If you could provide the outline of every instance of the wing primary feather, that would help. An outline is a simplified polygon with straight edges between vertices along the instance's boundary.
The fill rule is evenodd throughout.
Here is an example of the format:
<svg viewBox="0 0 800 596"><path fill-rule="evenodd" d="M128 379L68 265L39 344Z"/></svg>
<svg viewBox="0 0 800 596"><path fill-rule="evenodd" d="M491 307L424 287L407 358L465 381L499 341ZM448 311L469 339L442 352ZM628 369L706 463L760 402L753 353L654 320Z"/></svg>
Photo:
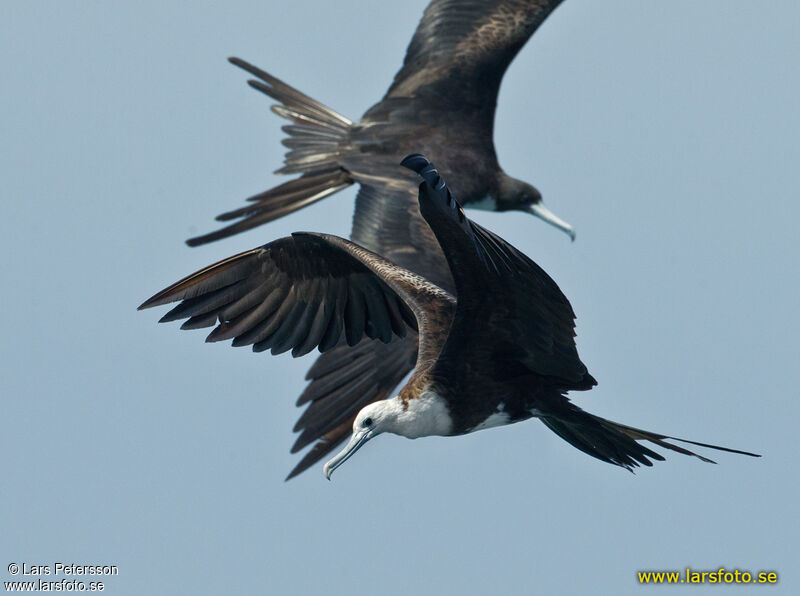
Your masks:
<svg viewBox="0 0 800 596"><path fill-rule="evenodd" d="M214 311L220 306L227 303L245 281L239 280L233 284L212 291L208 293L185 299L178 305L165 314L158 322L162 323L206 314L209 312Z"/></svg>
<svg viewBox="0 0 800 596"><path fill-rule="evenodd" d="M339 343L344 325L344 310L347 299L347 286L341 280L333 279L331 283L332 284L335 297L334 302L334 309L326 329L321 340L318 348L320 352L325 352L335 346Z"/></svg>
<svg viewBox="0 0 800 596"><path fill-rule="evenodd" d="M301 460L292 470L284 480L287 481L293 478L309 468L339 446L350 433L355 414L351 419L347 420L321 438L314 446Z"/></svg>
<svg viewBox="0 0 800 596"><path fill-rule="evenodd" d="M180 329L185 330L190 330L210 327L217 323L217 314L213 312L194 316L190 318L181 325Z"/></svg>
<svg viewBox="0 0 800 596"><path fill-rule="evenodd" d="M236 339L255 327L277 309L282 302L288 291L285 286L276 286L270 294L264 301L233 319L218 326L208 337L206 341L213 342L234 338L234 343ZM233 345L249 345L246 343L236 343Z"/></svg>
<svg viewBox="0 0 800 596"><path fill-rule="evenodd" d="M364 289L365 302L368 315L368 321L372 327L372 333L371 337L379 339L384 343L391 341L392 337L391 323L386 308L385 303L381 296L382 292L372 283L366 283Z"/></svg>
<svg viewBox="0 0 800 596"><path fill-rule="evenodd" d="M300 406L310 401L315 401L321 398L325 398L336 390L345 385L354 377L358 376L373 369L376 363L369 357L362 357L353 359L335 370L314 380L297 400L296 405ZM347 370L347 376L342 376L342 370ZM374 340L366 340L370 342Z"/></svg>
<svg viewBox="0 0 800 596"><path fill-rule="evenodd" d="M353 123L345 117L324 105L259 68L241 59L234 57L229 57L229 62L239 67L260 79L275 89L276 93L281 95L281 98L274 97L280 101L288 101L302 105L306 109L315 111L327 119L332 119L340 122L342 126L349 126Z"/></svg>
<svg viewBox="0 0 800 596"><path fill-rule="evenodd" d="M207 267L184 278L153 296L139 306L138 310L144 309L194 297L202 294L206 294L225 286L229 285L248 275L256 265L258 256L264 251L262 247L234 255L234 256Z"/></svg>
<svg viewBox="0 0 800 596"><path fill-rule="evenodd" d="M305 380L311 380L335 373L344 367L348 367L353 362L361 358L374 352L374 347L373 340L365 338L357 345L352 347L348 346L343 342L339 349L333 352L325 354L325 358L320 358L310 367L305 376Z"/></svg>
<svg viewBox="0 0 800 596"><path fill-rule="evenodd" d="M363 293L358 289L352 281L347 289L347 302L345 308L345 331L348 345L353 346L357 344L364 334L366 321L365 320L365 307Z"/></svg>
<svg viewBox="0 0 800 596"><path fill-rule="evenodd" d="M362 403L370 397L373 391L368 386L374 383L368 371L324 399L312 403L303 414L295 426L295 431L303 429L295 444L300 449L321 435L336 427L340 422L361 409L367 403ZM353 399L357 396L368 396L358 399ZM347 404L346 409L341 406Z"/></svg>
<svg viewBox="0 0 800 596"><path fill-rule="evenodd" d="M287 315L276 325L276 329L264 339L262 339L255 343L252 348L254 352L261 352L271 348L273 354L279 354L289 350L291 347L290 340L301 326L307 311L307 305L300 301L293 303Z"/></svg>
<svg viewBox="0 0 800 596"><path fill-rule="evenodd" d="M215 219L219 221L228 221L261 213L266 210L275 211L291 206L310 204L320 200L345 188L350 185L349 181L331 186L298 190L281 196L262 199L237 209L220 214Z"/></svg>
<svg viewBox="0 0 800 596"><path fill-rule="evenodd" d="M276 291L274 287L271 291L268 283L257 285L251 290L224 307L219 312L219 318L221 322L229 321L240 315L240 314L253 308L258 304L268 298L272 290Z"/></svg>
<svg viewBox="0 0 800 596"><path fill-rule="evenodd" d="M289 316L270 340L272 355L283 353L300 345L307 338L310 327L319 305L320 298L318 294L320 283L319 278L314 278L308 286L301 289L298 296L297 306L300 310L300 315Z"/></svg>
<svg viewBox="0 0 800 596"><path fill-rule="evenodd" d="M320 280L321 287L320 292L321 297L315 313L309 324L308 330L304 341L293 348L292 353L292 357L299 357L308 353L320 345L321 340L327 328L333 310L332 303L334 297L329 277Z"/></svg>
<svg viewBox="0 0 800 596"><path fill-rule="evenodd" d="M405 337L407 329L400 311L396 296L386 291L382 291L382 295L386 309L388 315L392 333L401 338Z"/></svg>
<svg viewBox="0 0 800 596"><path fill-rule="evenodd" d="M250 326L234 338L232 345L236 347L262 342L273 334L280 326L285 319L292 311L296 304L296 286L290 285L283 295L282 301L273 312L267 313L253 321L253 325Z"/></svg>

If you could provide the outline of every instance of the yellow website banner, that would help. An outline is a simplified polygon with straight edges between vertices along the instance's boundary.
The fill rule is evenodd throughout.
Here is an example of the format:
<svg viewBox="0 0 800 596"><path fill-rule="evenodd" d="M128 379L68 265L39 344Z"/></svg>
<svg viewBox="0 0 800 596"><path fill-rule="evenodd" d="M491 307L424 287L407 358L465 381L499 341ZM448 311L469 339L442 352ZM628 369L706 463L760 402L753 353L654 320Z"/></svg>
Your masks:
<svg viewBox="0 0 800 596"><path fill-rule="evenodd" d="M645 570L637 572L637 579L640 584L754 584L773 585L778 583L778 572L767 570L755 572L737 569L729 570L722 567L716 570L693 570L687 567L685 571L669 570Z"/></svg>

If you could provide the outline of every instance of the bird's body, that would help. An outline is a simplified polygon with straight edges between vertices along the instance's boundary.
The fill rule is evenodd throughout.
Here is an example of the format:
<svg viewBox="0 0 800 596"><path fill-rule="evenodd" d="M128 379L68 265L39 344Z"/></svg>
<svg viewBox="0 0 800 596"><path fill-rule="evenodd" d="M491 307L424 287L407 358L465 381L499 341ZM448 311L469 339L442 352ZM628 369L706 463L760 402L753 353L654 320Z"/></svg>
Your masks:
<svg viewBox="0 0 800 596"><path fill-rule="evenodd" d="M218 231L188 240L190 245L202 244L255 227L318 201L352 184L359 184L371 202L395 203L402 194L410 207L416 208L416 183L397 163L411 151L421 151L435 159L441 171L454 181L463 205L497 211L517 210L534 213L573 236L573 229L542 206L540 193L531 185L507 175L499 165L493 141L495 111L501 79L512 60L533 33L562 0L432 0L410 42L403 65L383 98L365 112L357 123L295 89L270 74L236 57L229 60L258 78L250 81L251 86L279 102L272 110L293 123L284 127L289 136L283 142L290 149L278 174L301 174L301 177L248 199L253 204L219 215L219 221L240 220ZM354 232L364 216L357 202L354 219Z"/></svg>
<svg viewBox="0 0 800 596"><path fill-rule="evenodd" d="M434 435L459 435L536 417L572 445L601 460L630 469L664 457L641 444L645 440L667 449L710 460L667 441L670 437L608 421L581 410L565 397L568 391L589 389L597 383L579 358L574 340L574 310L553 280L529 258L497 236L468 219L433 166L423 157L415 154L403 163L424 177L419 193L420 211L443 250L455 285L458 298L430 281L350 241L323 234L300 233L231 258L186 277L143 303L142 308L184 300L161 320L188 318L185 328L216 326L208 340L234 338L234 345L253 345L255 349L303 353L317 345L323 351L344 341L357 346L365 336L389 345L416 327L418 347L414 374L395 397L363 403L349 428L352 432L348 446L324 466L327 477L372 437L386 431L412 438ZM350 422L349 401L339 406L332 400L325 402L329 417L341 426ZM736 451L712 445L693 443L714 449Z"/></svg>
<svg viewBox="0 0 800 596"><path fill-rule="evenodd" d="M242 232L300 209L354 184L358 184L351 237L356 243L415 273L455 295L455 286L438 243L418 211L416 179L397 164L407 153L422 152L434 159L467 207L499 211L531 212L574 237L573 229L544 206L539 191L527 183L509 176L501 169L492 140L498 90L505 71L523 45L562 0L433 0L427 7L407 49L405 59L383 99L369 109L357 123L254 66L234 57L231 61L256 77L249 85L279 102L272 110L291 122L282 129L289 134L282 142L289 150L279 173L301 176L249 199L249 205L218 216L218 220L230 223L218 231L188 240L189 245L202 244ZM358 346L341 346L325 352L306 374L310 382L296 403L309 406L294 429L301 432L291 451L296 452L314 444L291 474L295 476L326 455L348 436L353 419L362 405L389 397L417 360L417 337L412 330L403 338L396 338L387 344L365 338ZM348 412L345 417L329 415L333 409Z"/></svg>

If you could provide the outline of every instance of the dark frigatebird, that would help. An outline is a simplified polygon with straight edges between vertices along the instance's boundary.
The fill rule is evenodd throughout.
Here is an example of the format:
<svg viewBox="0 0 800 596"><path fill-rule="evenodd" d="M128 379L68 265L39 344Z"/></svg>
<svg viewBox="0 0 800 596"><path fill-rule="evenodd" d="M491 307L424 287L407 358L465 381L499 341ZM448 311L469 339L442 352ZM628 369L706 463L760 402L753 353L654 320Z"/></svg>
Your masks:
<svg viewBox="0 0 800 596"><path fill-rule="evenodd" d="M672 437L619 424L585 412L565 397L568 391L589 389L597 383L579 358L574 339L574 311L554 281L530 259L496 235L468 219L433 165L422 155L409 155L402 164L424 177L419 187L419 209L443 250L457 289L457 299L435 284L350 241L326 234L298 233L224 260L189 276L150 298L140 309L181 300L161 321L189 318L181 328L216 327L208 337L209 342L233 338L233 346L253 345L253 349L302 354L316 347L323 351L336 345L342 336L352 346L365 336L389 343L393 334L403 338L409 327L418 330L419 353L413 375L396 396L366 404L354 418L350 442L324 466L327 477L369 440L386 431L412 438L434 435L455 436L536 417L566 441L597 459L629 469L665 458L640 442L647 441L660 447L714 462L668 440L752 456L757 454ZM326 415L338 423L350 417L331 401Z"/></svg>
<svg viewBox="0 0 800 596"><path fill-rule="evenodd" d="M412 177L396 164L413 150L421 151L435 160L444 176L454 181L454 190L464 206L495 211L521 211L532 213L566 232L574 239L574 229L543 206L540 192L531 185L507 175L499 165L493 143L493 126L498 92L503 75L516 54L561 0L433 0L426 9L407 50L404 63L382 100L373 106L355 123L262 70L236 57L229 60L257 78L248 84L279 102L272 110L293 123L282 128L289 135L282 143L289 148L284 165L276 173L302 176L248 199L252 204L218 215L217 221L239 220L221 229L186 241L192 246L214 241L266 223L313 203L358 182L359 186L352 239L385 256L385 247L368 240L373 217L385 223L401 210L416 211L416 185ZM415 244L406 231L399 241Z"/></svg>
<svg viewBox="0 0 800 596"><path fill-rule="evenodd" d="M397 165L405 154L420 150L435 160L467 206L532 212L572 234L572 229L545 209L535 188L506 175L499 166L493 143L493 121L499 87L505 70L523 45L561 0L433 0L426 10L408 48L404 62L384 98L355 123L241 59L230 60L258 78L249 84L279 102L272 110L292 122L284 127L289 136L283 141L289 148L282 174L302 174L297 178L251 198L251 205L221 215L218 219L236 222L218 231L187 241L193 246L238 233L292 212L358 182L360 188L356 199L351 240L455 294L455 287L440 247L418 210L416 178ZM302 431L292 449L294 453L314 444L290 476L298 474L322 458L348 436L355 415L365 404L388 397L413 367L418 355L415 331L386 344L367 338L354 347L343 345L325 352L308 371L309 384L296 403L309 405L297 428ZM327 413L334 402L342 417L331 418Z"/></svg>

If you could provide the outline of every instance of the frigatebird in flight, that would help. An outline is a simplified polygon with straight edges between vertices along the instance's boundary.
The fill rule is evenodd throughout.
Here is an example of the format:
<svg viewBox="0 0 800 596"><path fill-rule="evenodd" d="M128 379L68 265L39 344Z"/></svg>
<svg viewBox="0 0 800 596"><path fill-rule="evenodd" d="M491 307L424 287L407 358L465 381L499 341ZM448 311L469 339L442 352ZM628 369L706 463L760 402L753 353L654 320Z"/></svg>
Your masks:
<svg viewBox="0 0 800 596"><path fill-rule="evenodd" d="M187 241L192 246L223 238L279 218L356 183L360 185L355 206L351 239L362 246L415 273L455 295L455 287L441 249L418 211L416 178L397 164L407 153L422 151L436 162L466 207L533 213L575 237L572 228L544 207L540 193L531 185L506 175L499 165L493 143L494 115L501 79L516 54L561 0L433 0L425 11L409 45L403 64L383 99L367 111L357 124L267 73L235 57L230 60L257 78L248 84L280 103L271 109L292 123L283 127L288 136L283 142L289 149L281 173L301 176L251 198L250 205L219 215L219 220L233 223L217 231ZM303 431L291 451L297 452L318 440L292 473L298 474L323 457L349 434L353 418L363 405L389 396L413 367L417 357L417 337L413 331L386 344L367 338L354 347L343 345L324 353L305 375L311 382L297 401L310 407L298 424ZM326 417L327 408L335 402L341 418Z"/></svg>
<svg viewBox="0 0 800 596"><path fill-rule="evenodd" d="M218 215L217 221L236 221L214 232L187 240L192 246L214 241L252 228L298 210L356 183L361 186L356 204L353 238L363 244L358 226L370 225L369 216L386 223L395 203L416 207L416 183L397 163L414 149L421 150L438 163L443 174L453 181L463 206L496 211L520 211L532 213L574 237L573 228L545 208L538 190L526 182L508 176L499 165L493 142L494 116L500 84L506 69L524 44L562 0L434 0L428 5L407 50L404 63L382 100L375 104L356 123L262 70L236 57L229 60L257 78L248 84L280 103L272 106L273 111L293 123L282 128L290 136L282 141L289 150L279 174L302 174L295 179L248 199L252 204Z"/></svg>
<svg viewBox="0 0 800 596"><path fill-rule="evenodd" d="M298 233L222 261L184 278L146 301L141 308L183 301L160 320L188 319L181 328L215 327L207 341L233 339L233 346L253 345L253 349L304 354L316 347L325 352L343 340L354 346L365 336L385 343L417 329L419 348L414 374L396 396L366 404L353 420L350 442L323 467L327 477L369 440L386 431L411 438L434 435L455 436L536 417L573 446L600 460L629 469L665 458L641 442L714 462L669 440L751 456L756 454L667 436L616 423L585 412L566 397L566 391L588 390L597 384L577 354L572 306L553 280L533 261L499 237L468 219L434 166L422 155L409 155L402 164L420 174L419 207L443 251L455 283L457 297L420 276L352 242L326 234ZM334 401L325 404L325 416L337 425L351 416Z"/></svg>

